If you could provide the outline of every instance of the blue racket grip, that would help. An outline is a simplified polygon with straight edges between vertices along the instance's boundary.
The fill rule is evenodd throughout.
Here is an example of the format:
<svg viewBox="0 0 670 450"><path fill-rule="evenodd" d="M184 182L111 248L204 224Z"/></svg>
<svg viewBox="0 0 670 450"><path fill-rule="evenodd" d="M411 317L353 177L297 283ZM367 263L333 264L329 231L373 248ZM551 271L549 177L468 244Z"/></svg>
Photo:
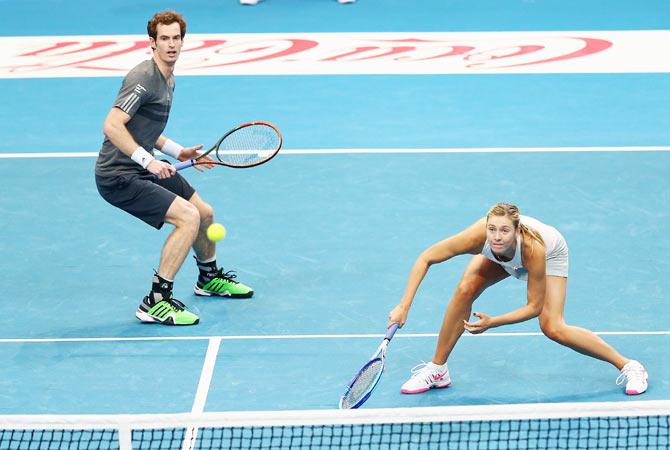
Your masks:
<svg viewBox="0 0 670 450"><path fill-rule="evenodd" d="M397 323L393 323L387 330L387 332L385 338L386 339L390 341L393 337L399 327L399 324Z"/></svg>
<svg viewBox="0 0 670 450"><path fill-rule="evenodd" d="M195 164L195 160L193 159L185 161L184 161L174 164L175 169L178 171L185 168L193 166Z"/></svg>
<svg viewBox="0 0 670 450"><path fill-rule="evenodd" d="M176 171L178 171L185 168L190 167L194 165L195 161L196 160L192 159L190 160L184 161L174 164ZM158 179L157 175L152 174L151 175L154 179ZM169 162L165 160L164 160L164 162Z"/></svg>

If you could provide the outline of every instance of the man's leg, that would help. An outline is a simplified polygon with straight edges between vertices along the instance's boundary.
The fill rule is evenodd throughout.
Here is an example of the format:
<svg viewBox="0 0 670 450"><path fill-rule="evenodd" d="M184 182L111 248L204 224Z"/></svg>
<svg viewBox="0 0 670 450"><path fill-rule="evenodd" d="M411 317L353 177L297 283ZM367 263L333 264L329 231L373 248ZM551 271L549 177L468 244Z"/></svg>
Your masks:
<svg viewBox="0 0 670 450"><path fill-rule="evenodd" d="M164 278L173 280L184 261L190 249L197 237L200 226L200 216L198 210L194 205L180 197L176 197L166 213L165 221L176 226L168 237L163 247L159 265L158 274Z"/></svg>
<svg viewBox="0 0 670 450"><path fill-rule="evenodd" d="M136 317L144 322L158 322L170 325L193 325L199 323L199 317L187 310L184 304L172 296L174 278L184 261L196 237L200 219L198 211L192 204L180 197L175 197L165 216L165 221L175 226L172 232L168 237L162 249L158 272L153 276L151 292L144 299L136 311Z"/></svg>
<svg viewBox="0 0 670 450"><path fill-rule="evenodd" d="M195 207L199 214L199 221L197 233L193 243L193 247L196 257L200 261L206 261L215 259L216 253L216 244L208 239L206 233L207 229L213 222L214 212L212 207L202 200L202 199L196 191L188 202Z"/></svg>
<svg viewBox="0 0 670 450"><path fill-rule="evenodd" d="M208 203L204 202L197 192L191 196L189 202L198 210L200 219L198 231L193 244L193 248L196 255L196 261L199 271L199 276L194 289L195 295L208 296L221 296L237 298L248 298L253 296L253 289L235 280L236 276L232 271L226 272L217 266L216 255L216 244L208 239L206 233L207 229L214 221L214 210Z"/></svg>

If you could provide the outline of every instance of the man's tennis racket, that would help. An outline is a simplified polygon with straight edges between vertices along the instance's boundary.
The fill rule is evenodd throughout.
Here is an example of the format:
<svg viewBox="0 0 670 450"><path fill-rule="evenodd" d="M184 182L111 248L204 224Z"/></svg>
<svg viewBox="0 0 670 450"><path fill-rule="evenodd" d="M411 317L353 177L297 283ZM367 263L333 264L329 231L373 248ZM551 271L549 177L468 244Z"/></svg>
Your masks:
<svg viewBox="0 0 670 450"><path fill-rule="evenodd" d="M351 381L340 399L339 404L339 409L354 409L360 407L370 396L380 379L384 369L387 348L390 342L398 328L397 323L388 328L385 338L370 359L359 371Z"/></svg>
<svg viewBox="0 0 670 450"><path fill-rule="evenodd" d="M275 125L264 122L251 122L236 127L225 134L218 140L214 146L194 159L177 163L173 166L178 170L197 165L207 165L216 164L236 168L250 168L268 162L278 153L282 145L282 135Z"/></svg>

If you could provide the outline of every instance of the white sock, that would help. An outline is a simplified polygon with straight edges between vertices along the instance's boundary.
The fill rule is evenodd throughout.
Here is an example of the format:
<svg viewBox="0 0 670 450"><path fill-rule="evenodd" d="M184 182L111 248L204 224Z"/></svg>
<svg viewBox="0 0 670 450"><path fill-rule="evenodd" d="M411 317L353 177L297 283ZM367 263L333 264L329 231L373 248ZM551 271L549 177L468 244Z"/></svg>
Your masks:
<svg viewBox="0 0 670 450"><path fill-rule="evenodd" d="M216 253L213 257L206 260L201 260L196 257L196 261L199 263L205 264L210 263L216 261Z"/></svg>
<svg viewBox="0 0 670 450"><path fill-rule="evenodd" d="M435 370L439 373L444 373L447 369L447 365L446 361L443 365L440 365L436 364L431 361L426 365L430 368Z"/></svg>

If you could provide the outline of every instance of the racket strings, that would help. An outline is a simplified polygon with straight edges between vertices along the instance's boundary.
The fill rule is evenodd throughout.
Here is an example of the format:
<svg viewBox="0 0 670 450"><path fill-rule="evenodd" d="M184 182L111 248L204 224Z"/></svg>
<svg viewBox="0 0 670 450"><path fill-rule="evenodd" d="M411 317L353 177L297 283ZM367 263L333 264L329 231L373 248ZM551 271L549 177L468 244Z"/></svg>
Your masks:
<svg viewBox="0 0 670 450"><path fill-rule="evenodd" d="M381 359L377 359L370 364L362 371L344 396L342 402L343 408L350 408L355 405L373 388L383 369L383 364Z"/></svg>
<svg viewBox="0 0 670 450"><path fill-rule="evenodd" d="M226 137L220 144L216 151L216 155L220 162L231 165L247 166L259 163L274 155L280 144L280 139L276 131L270 126L258 124L243 127L238 129Z"/></svg>

